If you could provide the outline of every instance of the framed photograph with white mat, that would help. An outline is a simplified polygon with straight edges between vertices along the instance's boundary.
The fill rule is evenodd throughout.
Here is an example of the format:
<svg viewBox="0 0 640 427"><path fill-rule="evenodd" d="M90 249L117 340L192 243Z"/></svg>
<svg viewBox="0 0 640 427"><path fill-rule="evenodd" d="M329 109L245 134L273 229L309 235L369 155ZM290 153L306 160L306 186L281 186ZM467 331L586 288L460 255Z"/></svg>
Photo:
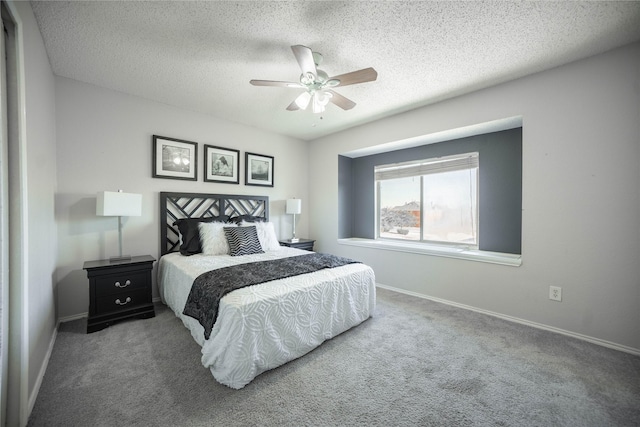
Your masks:
<svg viewBox="0 0 640 427"><path fill-rule="evenodd" d="M152 176L155 178L162 178L188 180L197 180L197 143L183 140L155 135L153 135L153 172Z"/></svg>
<svg viewBox="0 0 640 427"><path fill-rule="evenodd" d="M232 149L208 145L204 145L205 170L204 181L211 182L239 184L239 150Z"/></svg>
<svg viewBox="0 0 640 427"><path fill-rule="evenodd" d="M274 186L274 157L270 156L247 152L245 158L245 185L263 186L272 187Z"/></svg>

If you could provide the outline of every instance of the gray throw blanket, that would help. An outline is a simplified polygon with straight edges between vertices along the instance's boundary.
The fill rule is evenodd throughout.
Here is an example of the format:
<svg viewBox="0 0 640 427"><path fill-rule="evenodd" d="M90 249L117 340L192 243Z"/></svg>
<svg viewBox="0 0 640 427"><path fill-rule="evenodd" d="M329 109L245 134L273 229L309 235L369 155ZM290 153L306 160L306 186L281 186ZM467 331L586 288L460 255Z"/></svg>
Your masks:
<svg viewBox="0 0 640 427"><path fill-rule="evenodd" d="M205 339L209 338L218 314L219 302L222 297L233 290L252 285L308 273L324 269L337 267L358 262L353 260L328 254L314 253L292 257L248 263L222 268L203 273L195 279L182 314L195 318L203 326Z"/></svg>

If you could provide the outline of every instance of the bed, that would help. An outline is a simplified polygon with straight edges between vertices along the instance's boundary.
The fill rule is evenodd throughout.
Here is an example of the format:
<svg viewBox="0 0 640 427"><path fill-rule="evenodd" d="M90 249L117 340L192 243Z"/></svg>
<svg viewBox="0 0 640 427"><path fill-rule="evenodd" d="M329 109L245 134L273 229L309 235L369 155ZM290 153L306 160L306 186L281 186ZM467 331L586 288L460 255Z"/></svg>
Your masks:
<svg viewBox="0 0 640 427"><path fill-rule="evenodd" d="M358 262L346 262L338 266L282 278L233 290L218 300L215 324L203 326L203 321L182 313L188 303L193 303L193 282L205 276L222 277L223 273L240 265L243 270L278 263L286 263L318 256L331 256L273 244L274 235L264 231L269 229L269 197L192 193L177 193L161 192L160 197L161 256L158 266L158 286L162 300L184 324L194 339L202 348L202 363L218 382L235 389L244 387L260 374L304 355L331 338L361 323L370 317L375 307L375 277L372 268ZM258 230L262 251L237 256L219 252L223 249L212 250L212 236L206 231L220 225L202 225L201 221L214 224L216 220L229 222L244 230ZM195 242L192 228L187 230L183 224L196 222L202 235L202 247L188 252L185 248L187 242ZM230 239L232 252L237 249ZM224 227L228 233L234 227Z"/></svg>

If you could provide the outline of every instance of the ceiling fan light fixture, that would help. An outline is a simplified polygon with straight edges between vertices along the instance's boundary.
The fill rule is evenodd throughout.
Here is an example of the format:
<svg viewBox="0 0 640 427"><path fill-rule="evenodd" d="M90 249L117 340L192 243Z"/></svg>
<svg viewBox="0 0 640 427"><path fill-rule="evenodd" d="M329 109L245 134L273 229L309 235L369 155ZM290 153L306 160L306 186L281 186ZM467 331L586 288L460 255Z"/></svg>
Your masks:
<svg viewBox="0 0 640 427"><path fill-rule="evenodd" d="M301 95L296 98L295 102L298 107L303 110L307 108L311 99L311 95L307 92L303 92Z"/></svg>
<svg viewBox="0 0 640 427"><path fill-rule="evenodd" d="M329 92L320 91L316 92L316 96L317 96L319 101L321 104L326 106L329 102L333 95Z"/></svg>
<svg viewBox="0 0 640 427"><path fill-rule="evenodd" d="M316 113L321 113L325 111L326 106L329 102L333 94L329 93L320 91L313 92L312 100L313 100L312 104L313 112Z"/></svg>
<svg viewBox="0 0 640 427"><path fill-rule="evenodd" d="M325 106L322 105L316 101L314 96L314 100L312 103L312 107L313 113L317 114L322 113L325 111Z"/></svg>

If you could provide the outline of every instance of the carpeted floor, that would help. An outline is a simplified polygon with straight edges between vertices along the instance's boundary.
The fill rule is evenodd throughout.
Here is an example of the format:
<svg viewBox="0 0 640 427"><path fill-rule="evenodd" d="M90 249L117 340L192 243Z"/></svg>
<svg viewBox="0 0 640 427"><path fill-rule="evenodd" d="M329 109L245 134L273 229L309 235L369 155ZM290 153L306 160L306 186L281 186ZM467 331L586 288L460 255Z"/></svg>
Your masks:
<svg viewBox="0 0 640 427"><path fill-rule="evenodd" d="M170 309L158 304L156 318L123 322L99 332L86 335L86 319L61 324L48 368L28 425L33 426L467 426L640 426L640 357L488 316L378 288L378 304L373 318L329 341L307 355L260 376L240 391L218 384L200 361L200 348Z"/></svg>

